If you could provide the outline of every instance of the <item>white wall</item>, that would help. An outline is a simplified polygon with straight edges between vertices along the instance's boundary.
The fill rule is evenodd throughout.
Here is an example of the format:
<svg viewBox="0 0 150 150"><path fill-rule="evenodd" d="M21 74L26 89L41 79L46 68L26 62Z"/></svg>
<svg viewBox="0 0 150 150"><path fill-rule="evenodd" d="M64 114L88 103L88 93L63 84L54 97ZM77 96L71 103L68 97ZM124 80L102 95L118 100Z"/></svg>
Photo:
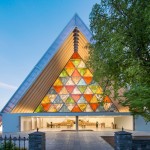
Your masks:
<svg viewBox="0 0 150 150"><path fill-rule="evenodd" d="M19 132L20 128L20 124L18 123L20 123L19 119L20 117L16 115L10 114L3 114L2 117L3 132Z"/></svg>
<svg viewBox="0 0 150 150"><path fill-rule="evenodd" d="M146 124L145 120L140 116L138 117L136 117L135 120L135 130L138 131L150 131L150 122Z"/></svg>
<svg viewBox="0 0 150 150"><path fill-rule="evenodd" d="M133 130L133 116L122 116L118 117L115 117L114 119L114 123L117 124L117 128L121 129L123 127L125 129L129 130Z"/></svg>

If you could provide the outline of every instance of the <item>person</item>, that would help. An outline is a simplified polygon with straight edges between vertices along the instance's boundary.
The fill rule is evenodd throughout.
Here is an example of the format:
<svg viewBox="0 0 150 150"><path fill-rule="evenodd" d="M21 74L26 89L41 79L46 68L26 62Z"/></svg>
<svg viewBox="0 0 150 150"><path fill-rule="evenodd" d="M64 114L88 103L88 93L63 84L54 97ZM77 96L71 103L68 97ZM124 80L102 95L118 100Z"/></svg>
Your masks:
<svg viewBox="0 0 150 150"><path fill-rule="evenodd" d="M96 128L98 128L98 122L96 122Z"/></svg>
<svg viewBox="0 0 150 150"><path fill-rule="evenodd" d="M52 121L50 127L51 125L51 129L53 125L52 126Z"/></svg>

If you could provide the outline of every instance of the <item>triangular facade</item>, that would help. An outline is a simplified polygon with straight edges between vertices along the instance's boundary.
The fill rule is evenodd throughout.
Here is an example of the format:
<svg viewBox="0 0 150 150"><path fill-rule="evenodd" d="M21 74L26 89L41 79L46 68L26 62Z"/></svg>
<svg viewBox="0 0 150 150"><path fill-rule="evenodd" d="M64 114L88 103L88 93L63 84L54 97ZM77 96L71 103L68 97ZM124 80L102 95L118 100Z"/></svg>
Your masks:
<svg viewBox="0 0 150 150"><path fill-rule="evenodd" d="M116 108L108 96L103 97L103 91L99 84L97 83L93 80L93 76L90 70L88 69L83 60L78 53L79 52L74 52L73 54L61 72L59 76L51 87L50 89L39 105L35 110L35 112L87 112L97 112L110 111L114 112L118 110Z"/></svg>

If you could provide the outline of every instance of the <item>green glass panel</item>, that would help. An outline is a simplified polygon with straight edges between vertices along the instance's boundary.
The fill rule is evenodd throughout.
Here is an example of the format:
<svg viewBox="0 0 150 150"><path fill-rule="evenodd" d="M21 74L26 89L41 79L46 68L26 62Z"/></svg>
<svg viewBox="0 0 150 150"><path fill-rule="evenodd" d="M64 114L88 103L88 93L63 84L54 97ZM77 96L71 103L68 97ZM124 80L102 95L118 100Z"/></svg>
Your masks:
<svg viewBox="0 0 150 150"><path fill-rule="evenodd" d="M89 86L93 93L97 93L96 92L99 87L100 86L95 85L91 85Z"/></svg>
<svg viewBox="0 0 150 150"><path fill-rule="evenodd" d="M81 60L80 59L79 59L72 60L73 63L76 68L79 64Z"/></svg>
<svg viewBox="0 0 150 150"><path fill-rule="evenodd" d="M75 103L73 99L70 97L69 96L65 102L66 103L74 104Z"/></svg>
<svg viewBox="0 0 150 150"><path fill-rule="evenodd" d="M63 70L60 75L59 77L67 77L68 75L66 71L64 70Z"/></svg>
<svg viewBox="0 0 150 150"><path fill-rule="evenodd" d="M81 75L82 76L85 74L86 70L86 68L79 68L77 69L78 71Z"/></svg>
<svg viewBox="0 0 150 150"><path fill-rule="evenodd" d="M43 112L43 108L40 104L35 111L36 112Z"/></svg>
<svg viewBox="0 0 150 150"><path fill-rule="evenodd" d="M79 85L78 88L82 94L83 92L84 94L85 89L86 91L87 86L83 85Z"/></svg>

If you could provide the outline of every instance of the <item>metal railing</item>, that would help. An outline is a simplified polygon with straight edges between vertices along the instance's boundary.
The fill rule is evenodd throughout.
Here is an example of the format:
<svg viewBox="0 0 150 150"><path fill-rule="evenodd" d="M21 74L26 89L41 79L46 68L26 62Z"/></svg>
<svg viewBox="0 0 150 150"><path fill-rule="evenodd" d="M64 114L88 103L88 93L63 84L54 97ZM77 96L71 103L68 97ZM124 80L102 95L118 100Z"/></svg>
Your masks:
<svg viewBox="0 0 150 150"><path fill-rule="evenodd" d="M20 135L17 139L17 137L12 137L11 134L8 138L6 135L4 137L0 137L0 150L27 150L28 148L28 141L29 139L25 137L20 137Z"/></svg>

